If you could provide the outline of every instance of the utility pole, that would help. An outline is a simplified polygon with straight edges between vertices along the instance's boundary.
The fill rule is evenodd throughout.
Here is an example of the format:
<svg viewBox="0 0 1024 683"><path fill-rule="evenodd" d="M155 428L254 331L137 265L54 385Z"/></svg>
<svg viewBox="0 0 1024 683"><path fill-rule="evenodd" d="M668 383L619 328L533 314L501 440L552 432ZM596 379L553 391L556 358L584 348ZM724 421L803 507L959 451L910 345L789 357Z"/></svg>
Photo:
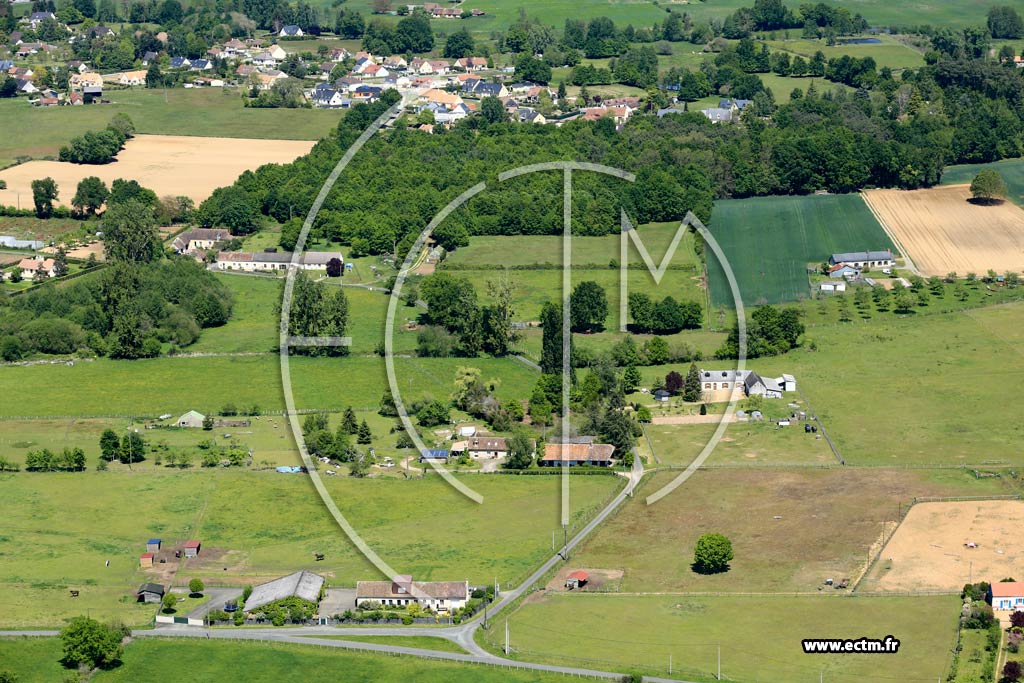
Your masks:
<svg viewBox="0 0 1024 683"><path fill-rule="evenodd" d="M509 628L508 621L506 618L505 625L505 645L504 652L507 657L510 651L509 636Z"/></svg>
<svg viewBox="0 0 1024 683"><path fill-rule="evenodd" d="M672 655L670 652L669 671L669 675L671 676L672 675L673 665Z"/></svg>
<svg viewBox="0 0 1024 683"><path fill-rule="evenodd" d="M717 679L721 681L721 649L720 644L717 647L718 654L717 661Z"/></svg>

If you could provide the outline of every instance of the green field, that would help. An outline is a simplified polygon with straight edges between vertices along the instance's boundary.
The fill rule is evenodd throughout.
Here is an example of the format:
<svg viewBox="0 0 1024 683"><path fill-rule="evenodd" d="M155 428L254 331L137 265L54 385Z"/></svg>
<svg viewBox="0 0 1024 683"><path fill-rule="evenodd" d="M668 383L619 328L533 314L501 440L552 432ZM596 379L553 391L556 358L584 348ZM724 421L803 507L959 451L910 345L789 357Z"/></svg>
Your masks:
<svg viewBox="0 0 1024 683"><path fill-rule="evenodd" d="M824 40L815 40L796 38L785 40L774 40L767 43L775 51L784 51L807 58L812 57L819 50L829 59L845 55L859 58L872 57L879 68L886 67L893 69L916 68L924 65L923 53L890 36L879 36L880 44L839 44L829 47ZM793 30L790 35L798 36L800 32Z"/></svg>
<svg viewBox="0 0 1024 683"><path fill-rule="evenodd" d="M231 289L234 296L234 303L230 323L221 327L204 329L198 341L183 351L190 353L271 352L278 350L279 332L279 319L277 311L282 293L282 280L269 277L246 276L218 273L217 278Z"/></svg>
<svg viewBox="0 0 1024 683"><path fill-rule="evenodd" d="M333 111L300 109L260 109L244 108L238 90L229 88L187 89L178 88L165 91L145 89L111 91L104 95L113 102L106 106L34 108L21 98L3 100L0 104L0 119L5 122L5 133L0 142L0 167L7 167L18 157L55 157L60 147L73 137L105 126L116 113L129 114L139 133L154 134L252 138L270 138L315 140L321 138L336 126L340 115Z"/></svg>
<svg viewBox="0 0 1024 683"><path fill-rule="evenodd" d="M1009 200L1020 206L1024 206L1024 159L1010 159L997 162L984 164L970 164L950 166L945 169L942 178L942 184L969 184L982 168L992 168L1000 173L1007 185Z"/></svg>
<svg viewBox="0 0 1024 683"><path fill-rule="evenodd" d="M475 683L552 683L565 680L561 675L521 671L408 657L395 657L308 645L282 644L275 645L250 641L226 642L211 640L168 638L135 639L127 645L121 665L113 669L98 672L89 679L101 683L135 682L152 676L155 671L173 671L175 680L184 683L206 683L213 680L244 680L253 683L333 683L340 680L377 681L381 683L441 683L471 681ZM9 670L18 676L18 683L51 683L62 680L68 672L58 662L62 654L60 641L55 638L2 638L0 642L0 671Z"/></svg>
<svg viewBox="0 0 1024 683"><path fill-rule="evenodd" d="M1021 375L1020 365L1014 361L1024 350L1024 338L1021 334L1024 306L1019 303L948 314L872 323L824 326L810 329L807 335L817 346L817 351L804 350L762 363L770 377L780 372L792 372L849 464L897 465L910 464L983 464L993 462L1018 464L1024 462L1019 447L1022 429L1002 395L1002 389Z"/></svg>
<svg viewBox="0 0 1024 683"><path fill-rule="evenodd" d="M138 568L138 554L145 551L145 539L161 536L166 547L194 537L204 542L200 559L187 561L173 583L180 586L196 575L205 579L208 585L259 583L302 568L319 571L332 586L352 586L356 580L371 579L378 574L336 526L305 476L213 470L0 475L7 511L0 541L0 587L5 597L0 627L17 628L59 625L62 620L89 610L93 618L117 618L133 625L146 625L155 613L155 606L134 603L134 589L157 574ZM485 498L482 505L471 502L435 476L411 480L327 478L326 483L336 503L366 541L396 569L424 580L469 579L472 583L515 585L550 552L551 532L559 527L560 477L469 476L463 480ZM572 478L572 527L576 527L614 493L622 479L592 476ZM314 552L326 553L325 562L313 562ZM81 590L79 598L69 598L68 588ZM175 569L168 563L153 571Z"/></svg>
<svg viewBox="0 0 1024 683"><path fill-rule="evenodd" d="M581 666L635 670L667 677L671 655L674 677L708 682L716 677L720 646L722 679L737 681L833 681L853 683L872 681L934 682L945 676L950 663L960 600L956 597L873 598L813 597L728 597L573 595L551 592L530 601L508 618L512 655L526 660L570 663ZM902 642L897 655L804 655L800 642L805 638L883 638L891 633ZM496 651L504 642L502 619L481 637Z"/></svg>
<svg viewBox="0 0 1024 683"><path fill-rule="evenodd" d="M724 252L736 277L744 303L748 305L800 300L810 295L806 269L809 264L818 266L834 252L893 248L892 243L859 195L839 195L781 196L717 201L709 228ZM713 305L732 309L732 297L724 272L713 256L708 256L708 275Z"/></svg>
<svg viewBox="0 0 1024 683"><path fill-rule="evenodd" d="M659 472L644 483L636 496L577 550L573 562L578 567L623 570L622 592L815 592L827 577L855 579L869 557L869 547L879 539L885 524L895 520L899 505L917 496L990 495L1007 493L1012 490L998 478L978 480L963 471L923 471L844 469L723 468L698 470L683 486L650 506L644 500L678 475L680 470ZM709 532L723 533L732 541L735 557L726 573L705 576L692 571L693 547L700 535ZM719 456L714 452L707 463L716 464Z"/></svg>

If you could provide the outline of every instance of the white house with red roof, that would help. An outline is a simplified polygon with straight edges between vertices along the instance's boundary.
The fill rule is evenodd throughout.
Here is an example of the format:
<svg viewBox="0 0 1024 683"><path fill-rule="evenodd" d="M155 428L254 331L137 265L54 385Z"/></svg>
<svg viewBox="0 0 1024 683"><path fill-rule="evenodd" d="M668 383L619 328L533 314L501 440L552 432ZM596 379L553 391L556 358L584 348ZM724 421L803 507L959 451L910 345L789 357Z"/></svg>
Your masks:
<svg viewBox="0 0 1024 683"><path fill-rule="evenodd" d="M991 584L990 589L991 603L993 610L1000 611L1024 611L1024 583L1013 581L1001 582Z"/></svg>

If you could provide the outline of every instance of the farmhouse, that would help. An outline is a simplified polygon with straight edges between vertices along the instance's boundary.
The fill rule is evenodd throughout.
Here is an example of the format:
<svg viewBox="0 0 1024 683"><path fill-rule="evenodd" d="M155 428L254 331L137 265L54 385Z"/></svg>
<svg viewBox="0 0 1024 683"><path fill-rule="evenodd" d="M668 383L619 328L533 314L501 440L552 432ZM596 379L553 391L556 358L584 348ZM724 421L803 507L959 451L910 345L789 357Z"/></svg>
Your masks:
<svg viewBox="0 0 1024 683"><path fill-rule="evenodd" d="M53 277L56 263L54 259L50 258L45 259L41 257L23 258L16 266L22 270L23 279L32 279L37 276L46 277Z"/></svg>
<svg viewBox="0 0 1024 683"><path fill-rule="evenodd" d="M436 611L450 611L464 607L470 596L468 581L440 582L414 582L409 575L395 576L394 581L363 581L357 582L355 603L357 607L369 603L379 603L385 606L403 607L415 603L424 608Z"/></svg>
<svg viewBox="0 0 1024 683"><path fill-rule="evenodd" d="M300 37L304 35L304 33L300 27L296 25L289 25L281 28L281 29L278 35L281 37Z"/></svg>
<svg viewBox="0 0 1024 683"><path fill-rule="evenodd" d="M223 229L215 229L197 228L182 233L176 237L172 244L177 253L182 253L190 251L194 249L210 249L218 242L228 240L232 238L230 231Z"/></svg>
<svg viewBox="0 0 1024 683"><path fill-rule="evenodd" d="M192 409L178 418L176 425L183 428L202 428L206 416Z"/></svg>
<svg viewBox="0 0 1024 683"><path fill-rule="evenodd" d="M165 593L165 589L161 584L151 583L143 583L136 592L138 602L153 603L157 603L161 602Z"/></svg>
<svg viewBox="0 0 1024 683"><path fill-rule="evenodd" d="M991 604L994 610L1020 611L1024 611L1024 583L1013 581L1009 582L1004 582L994 583L990 585L989 593Z"/></svg>
<svg viewBox="0 0 1024 683"><path fill-rule="evenodd" d="M725 391L730 392L741 389L746 396L759 395L769 398L782 398L782 393L796 390L796 381L792 374L784 374L777 378L763 378L757 373L751 370L738 371L734 369L726 370L709 370L701 369L700 374L702 385L702 391L707 392Z"/></svg>
<svg viewBox="0 0 1024 683"><path fill-rule="evenodd" d="M197 540L189 540L184 545L184 556L187 558L193 558L199 555L201 547L201 542Z"/></svg>
<svg viewBox="0 0 1024 683"><path fill-rule="evenodd" d="M292 597L297 597L315 603L319 603L323 586L325 581L324 577L306 570L302 570L289 575L254 587L252 592L244 603L243 611L249 612L274 602Z"/></svg>
<svg viewBox="0 0 1024 683"><path fill-rule="evenodd" d="M573 443L565 444L547 443L545 447L545 453L538 463L542 466L550 466L554 467L587 465L607 467L612 465L612 458L615 448L609 444L585 443Z"/></svg>
<svg viewBox="0 0 1024 683"><path fill-rule="evenodd" d="M891 267L895 265L895 260L891 250L886 250L882 251L870 251L839 253L832 254L829 259L829 265L834 266L840 264L844 264L858 269Z"/></svg>
<svg viewBox="0 0 1024 683"><path fill-rule="evenodd" d="M228 252L222 251L217 254L217 267L221 270L239 270L248 272L261 271L283 271L287 269L292 260L292 252ZM341 252L303 252L300 258L299 267L304 270L325 269L329 261L336 258L344 265L344 260Z"/></svg>

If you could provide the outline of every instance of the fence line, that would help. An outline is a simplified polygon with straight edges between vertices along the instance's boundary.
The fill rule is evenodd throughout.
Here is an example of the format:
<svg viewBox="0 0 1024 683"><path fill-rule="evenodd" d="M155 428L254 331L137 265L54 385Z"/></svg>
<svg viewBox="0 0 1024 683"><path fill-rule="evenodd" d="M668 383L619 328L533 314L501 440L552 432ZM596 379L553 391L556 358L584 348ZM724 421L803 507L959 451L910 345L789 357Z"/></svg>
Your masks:
<svg viewBox="0 0 1024 683"><path fill-rule="evenodd" d="M1021 500L1021 494L1002 494L986 496L915 497L907 504L899 504L897 523L886 538L883 529L883 540L879 547L864 570L851 587L851 593L855 592L875 567L888 543L893 538L912 508L918 503L945 502L996 501L1005 500Z"/></svg>
<svg viewBox="0 0 1024 683"><path fill-rule="evenodd" d="M824 425L814 410L810 402L807 398L802 389L802 384L797 384L797 390L806 405L807 411L811 417L817 424L821 433L824 437L829 445L834 455L841 465L847 464L828 434Z"/></svg>

